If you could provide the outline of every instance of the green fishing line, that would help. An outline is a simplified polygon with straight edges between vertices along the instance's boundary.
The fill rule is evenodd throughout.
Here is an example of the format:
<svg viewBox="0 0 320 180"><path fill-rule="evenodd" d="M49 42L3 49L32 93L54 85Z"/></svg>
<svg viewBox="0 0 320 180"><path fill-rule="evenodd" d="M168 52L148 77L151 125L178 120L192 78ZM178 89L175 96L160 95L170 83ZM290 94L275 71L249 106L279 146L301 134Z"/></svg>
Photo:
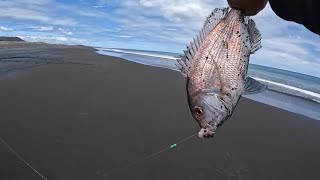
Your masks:
<svg viewBox="0 0 320 180"><path fill-rule="evenodd" d="M170 148L174 148L178 145L177 144L174 144L170 145Z"/></svg>
<svg viewBox="0 0 320 180"><path fill-rule="evenodd" d="M177 146L178 145L190 139L198 134L199 133L195 133L188 137L187 137L176 143L172 144L169 146L157 152L151 154L143 158L139 159L136 160L125 164L122 164L124 165L117 168L112 169L108 172L106 173L110 176L116 172L120 171L126 168L128 168L139 163L156 156L170 149L176 148Z"/></svg>

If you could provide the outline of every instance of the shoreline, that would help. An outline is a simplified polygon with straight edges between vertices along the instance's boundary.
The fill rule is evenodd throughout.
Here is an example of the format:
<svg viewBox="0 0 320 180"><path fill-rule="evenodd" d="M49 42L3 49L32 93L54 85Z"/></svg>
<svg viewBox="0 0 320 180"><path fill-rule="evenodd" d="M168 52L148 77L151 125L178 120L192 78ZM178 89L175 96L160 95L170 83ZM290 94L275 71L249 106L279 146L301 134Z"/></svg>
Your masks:
<svg viewBox="0 0 320 180"><path fill-rule="evenodd" d="M263 82L264 83L267 82L266 85L269 86L266 91L258 94L250 95L245 95L242 97L261 103L275 107L311 118L318 120L320 120L320 113L315 113L317 106L320 106L320 102L315 98L319 98L320 94L315 93L311 91L292 86L279 83L264 79L259 78L254 76L250 76ZM136 50L129 50L129 52L121 52L127 49L120 49L120 54L118 51L110 52L109 50L105 51L100 48L96 48L96 53L112 57L117 57L123 60L129 61L148 66L168 69L181 73L178 69L171 68L175 62L171 59L164 59L159 63L159 59L152 59L158 56L149 55L145 55L142 50L140 53L142 57L149 57L153 61L157 61L152 63L145 60L145 58L140 59L139 57L135 57L138 52L133 52L134 56L130 56L131 52ZM278 97L274 99L268 99L267 94L272 94ZM282 91L274 87L274 84L277 84ZM292 93L294 92L289 93L288 90L295 90L297 94ZM291 106L290 103L295 100L294 104L299 104L297 105ZM166 63L160 64L165 60L171 63ZM288 89L284 91L283 87L287 87ZM298 106L303 107L307 107L300 109ZM259 65L252 65L255 66L261 66ZM287 100L288 97L291 100Z"/></svg>
<svg viewBox="0 0 320 180"><path fill-rule="evenodd" d="M183 139L201 130L189 113L185 89L185 80L179 73L166 69L147 66L113 57L95 53L94 49L74 46L57 48L53 46L45 50L41 47L37 47L37 53L33 54L33 48L23 47L24 51L13 50L15 55L23 54L34 58L25 59L5 65L8 67L17 67L47 60L51 63L24 70L19 74L1 80L0 97L0 113L1 117L0 136L21 156L48 179L68 179L72 180L103 179L239 179L292 179L319 179L317 168L320 164L320 143L318 139L320 135L320 121L289 112L244 98L241 99L231 118L222 125L213 139L203 140L194 137L173 149L111 175L107 174L111 170L129 162L145 157ZM1 143L0 148L0 179L40 179L33 171L29 169ZM60 56L50 61L45 57Z"/></svg>

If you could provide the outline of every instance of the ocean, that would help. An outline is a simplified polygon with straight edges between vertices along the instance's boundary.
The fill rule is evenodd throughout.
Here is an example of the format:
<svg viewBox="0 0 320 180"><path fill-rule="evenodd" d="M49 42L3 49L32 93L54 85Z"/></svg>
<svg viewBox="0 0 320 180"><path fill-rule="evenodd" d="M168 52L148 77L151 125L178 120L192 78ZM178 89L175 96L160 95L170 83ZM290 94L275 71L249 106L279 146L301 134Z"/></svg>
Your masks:
<svg viewBox="0 0 320 180"><path fill-rule="evenodd" d="M320 120L320 78L284 70L259 65L249 64L249 68L248 75L268 86L267 90L259 94L243 95L245 97L255 101L273 106L292 112L306 116L315 119ZM176 53L161 52L155 51L136 50L128 49L102 48L97 47L97 53L112 56L119 57L127 60L146 65L170 69L175 71L179 71L175 64L176 64L176 60L180 54Z"/></svg>

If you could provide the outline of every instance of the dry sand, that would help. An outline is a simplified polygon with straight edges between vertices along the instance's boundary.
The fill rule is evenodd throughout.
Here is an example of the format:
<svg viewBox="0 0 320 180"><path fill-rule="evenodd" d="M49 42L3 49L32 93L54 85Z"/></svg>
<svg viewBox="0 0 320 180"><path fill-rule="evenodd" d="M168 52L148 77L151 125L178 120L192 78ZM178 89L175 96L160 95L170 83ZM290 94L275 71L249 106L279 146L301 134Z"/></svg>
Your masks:
<svg viewBox="0 0 320 180"><path fill-rule="evenodd" d="M28 162L50 180L135 179L162 179L213 179L268 180L279 179L283 180L320 179L319 169L320 165L320 121L315 120L242 98L232 117L219 129L214 139L204 140L195 137L171 150L167 151L145 161L141 161L129 167L124 168L128 163L147 156L199 131L198 126L191 116L188 108L185 87L185 80L179 73L170 70L141 65L116 58L96 54L93 49L80 46L68 46L21 43L0 44L0 136ZM16 157L5 145L0 143L0 180L24 180L42 179Z"/></svg>

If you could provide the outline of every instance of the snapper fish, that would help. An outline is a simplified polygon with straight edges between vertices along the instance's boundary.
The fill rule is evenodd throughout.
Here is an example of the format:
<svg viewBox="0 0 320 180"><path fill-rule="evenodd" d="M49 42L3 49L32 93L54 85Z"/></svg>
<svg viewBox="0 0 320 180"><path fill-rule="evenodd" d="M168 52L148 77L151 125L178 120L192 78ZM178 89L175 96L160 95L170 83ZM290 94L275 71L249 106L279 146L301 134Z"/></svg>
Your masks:
<svg viewBox="0 0 320 180"><path fill-rule="evenodd" d="M215 8L206 20L200 32L187 47L183 54L178 60L177 66L180 70L187 80L186 84L188 104L193 117L197 122L201 129L198 135L201 138L208 138L213 136L217 128L221 126L232 114L242 94L258 93L264 90L266 86L255 80L247 75L250 54L252 54L261 48L261 35L253 20L248 17L243 15L242 11L228 8Z"/></svg>

